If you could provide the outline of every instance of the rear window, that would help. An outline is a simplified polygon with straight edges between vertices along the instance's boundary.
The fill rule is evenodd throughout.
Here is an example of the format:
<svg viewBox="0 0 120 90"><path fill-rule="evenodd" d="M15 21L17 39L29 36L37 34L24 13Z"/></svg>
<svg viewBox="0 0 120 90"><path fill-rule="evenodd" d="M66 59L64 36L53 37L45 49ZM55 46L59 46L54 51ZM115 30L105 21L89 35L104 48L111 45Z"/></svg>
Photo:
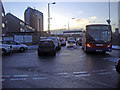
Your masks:
<svg viewBox="0 0 120 90"><path fill-rule="evenodd" d="M54 47L55 46L53 42L54 41L41 41L39 45L41 47Z"/></svg>

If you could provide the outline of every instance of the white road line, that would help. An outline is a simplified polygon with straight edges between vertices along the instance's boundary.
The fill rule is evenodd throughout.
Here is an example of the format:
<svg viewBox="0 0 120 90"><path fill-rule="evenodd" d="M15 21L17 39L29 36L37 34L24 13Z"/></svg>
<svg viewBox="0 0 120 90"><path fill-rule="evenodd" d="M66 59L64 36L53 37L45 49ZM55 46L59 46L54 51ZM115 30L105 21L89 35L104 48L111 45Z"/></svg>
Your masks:
<svg viewBox="0 0 120 90"><path fill-rule="evenodd" d="M111 69L114 71L116 71L116 68Z"/></svg>
<svg viewBox="0 0 120 90"><path fill-rule="evenodd" d="M0 75L0 77L7 77L5 78L12 76L10 75Z"/></svg>
<svg viewBox="0 0 120 90"><path fill-rule="evenodd" d="M0 79L0 81L5 81L5 79Z"/></svg>
<svg viewBox="0 0 120 90"><path fill-rule="evenodd" d="M104 72L100 73L97 73L102 75L107 74L111 74L111 72Z"/></svg>
<svg viewBox="0 0 120 90"><path fill-rule="evenodd" d="M80 75L71 75L74 77L81 77L90 76L90 74L84 74Z"/></svg>
<svg viewBox="0 0 120 90"><path fill-rule="evenodd" d="M13 75L13 77L28 77L28 75Z"/></svg>
<svg viewBox="0 0 120 90"><path fill-rule="evenodd" d="M83 71L79 72L73 72L73 74L80 74L89 73L86 71Z"/></svg>
<svg viewBox="0 0 120 90"><path fill-rule="evenodd" d="M20 80L26 80L26 78L14 78L10 79L11 81Z"/></svg>
<svg viewBox="0 0 120 90"><path fill-rule="evenodd" d="M69 73L59 73L59 75L67 75Z"/></svg>
<svg viewBox="0 0 120 90"><path fill-rule="evenodd" d="M32 78L35 80L40 80L47 79L47 77L40 77L36 78Z"/></svg>
<svg viewBox="0 0 120 90"><path fill-rule="evenodd" d="M101 70L93 70L93 72L103 72L108 70L103 69Z"/></svg>

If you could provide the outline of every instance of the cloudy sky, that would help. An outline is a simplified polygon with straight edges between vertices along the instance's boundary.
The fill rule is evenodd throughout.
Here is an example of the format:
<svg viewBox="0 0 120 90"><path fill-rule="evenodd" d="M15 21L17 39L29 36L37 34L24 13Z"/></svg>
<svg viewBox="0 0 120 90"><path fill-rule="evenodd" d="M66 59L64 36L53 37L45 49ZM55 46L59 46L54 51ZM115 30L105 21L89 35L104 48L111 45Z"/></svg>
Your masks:
<svg viewBox="0 0 120 90"><path fill-rule="evenodd" d="M106 20L107 20L109 16L109 12L108 2L56 2L56 4L50 4L50 15L52 19L51 18L51 23L50 28L53 29L67 29L68 27L68 22L69 20L70 29L76 29L83 28L86 24L95 23L100 23L107 24ZM48 2L3 2L3 3L5 10L6 14L7 13L9 12L13 14L19 18L23 20L24 20L24 13L25 9L29 6L38 10L44 14L44 30L47 30L47 20L48 16L47 15L48 13L47 8ZM117 27L118 27L118 3L116 2L111 2L111 8L110 6L111 16L111 24L114 28ZM72 19L73 18L75 19Z"/></svg>

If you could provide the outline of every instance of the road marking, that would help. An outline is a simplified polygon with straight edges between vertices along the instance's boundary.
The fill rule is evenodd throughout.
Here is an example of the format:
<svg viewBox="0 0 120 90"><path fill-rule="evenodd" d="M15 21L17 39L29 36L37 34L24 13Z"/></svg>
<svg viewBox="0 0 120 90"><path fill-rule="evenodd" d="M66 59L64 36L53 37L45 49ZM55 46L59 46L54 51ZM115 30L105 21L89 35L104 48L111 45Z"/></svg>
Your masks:
<svg viewBox="0 0 120 90"><path fill-rule="evenodd" d="M111 74L111 72L105 72L101 73L97 73L102 75L107 74Z"/></svg>
<svg viewBox="0 0 120 90"><path fill-rule="evenodd" d="M28 77L28 75L13 75L13 77Z"/></svg>
<svg viewBox="0 0 120 90"><path fill-rule="evenodd" d="M71 75L74 77L81 77L90 76L90 74L84 74L80 75Z"/></svg>
<svg viewBox="0 0 120 90"><path fill-rule="evenodd" d="M108 70L103 69L101 70L93 70L93 72L103 72Z"/></svg>
<svg viewBox="0 0 120 90"><path fill-rule="evenodd" d="M0 77L5 77L6 78L12 76L10 75L1 75Z"/></svg>
<svg viewBox="0 0 120 90"><path fill-rule="evenodd" d="M116 68L111 69L114 71L116 71Z"/></svg>
<svg viewBox="0 0 120 90"><path fill-rule="evenodd" d="M47 77L40 77L36 78L32 78L35 80L40 80L47 79Z"/></svg>
<svg viewBox="0 0 120 90"><path fill-rule="evenodd" d="M5 81L5 79L0 79L0 81Z"/></svg>
<svg viewBox="0 0 120 90"><path fill-rule="evenodd" d="M59 73L59 75L67 75L69 73Z"/></svg>
<svg viewBox="0 0 120 90"><path fill-rule="evenodd" d="M79 72L73 72L73 74L80 74L89 73L86 71L83 71Z"/></svg>
<svg viewBox="0 0 120 90"><path fill-rule="evenodd" d="M14 78L10 79L11 81L18 80L26 80L26 78Z"/></svg>

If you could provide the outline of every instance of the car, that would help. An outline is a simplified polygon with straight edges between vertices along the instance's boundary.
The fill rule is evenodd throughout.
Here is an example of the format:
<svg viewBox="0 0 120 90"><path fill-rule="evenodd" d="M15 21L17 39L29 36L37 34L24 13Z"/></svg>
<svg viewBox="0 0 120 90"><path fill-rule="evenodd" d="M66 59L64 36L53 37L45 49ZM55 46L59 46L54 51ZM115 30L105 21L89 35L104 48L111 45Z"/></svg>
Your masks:
<svg viewBox="0 0 120 90"><path fill-rule="evenodd" d="M116 64L116 70L120 75L120 58L119 58Z"/></svg>
<svg viewBox="0 0 120 90"><path fill-rule="evenodd" d="M47 39L47 37L40 37L41 41L43 39Z"/></svg>
<svg viewBox="0 0 120 90"><path fill-rule="evenodd" d="M8 40L4 40L3 42L2 40L2 44L6 44L11 45L13 49L11 50L16 51L18 51L23 52L28 49L28 46L24 44L21 44L13 40L9 40L8 42Z"/></svg>
<svg viewBox="0 0 120 90"><path fill-rule="evenodd" d="M68 37L67 42L67 47L76 47L76 42L74 38L72 37Z"/></svg>
<svg viewBox="0 0 120 90"><path fill-rule="evenodd" d="M12 46L7 44L4 44L0 43L0 51L2 55L10 54L12 51Z"/></svg>
<svg viewBox="0 0 120 90"><path fill-rule="evenodd" d="M56 48L56 50L60 50L61 48L61 44L58 38L59 37L49 37L46 39L52 39L54 41Z"/></svg>
<svg viewBox="0 0 120 90"><path fill-rule="evenodd" d="M82 45L82 41L81 38L78 38L76 41L76 45Z"/></svg>
<svg viewBox="0 0 120 90"><path fill-rule="evenodd" d="M49 53L55 56L56 54L56 47L54 41L51 39L43 39L45 40L40 40L40 43L39 41L37 52L38 52L38 56L41 56L42 54Z"/></svg>
<svg viewBox="0 0 120 90"><path fill-rule="evenodd" d="M66 38L60 38L61 46L66 46Z"/></svg>

